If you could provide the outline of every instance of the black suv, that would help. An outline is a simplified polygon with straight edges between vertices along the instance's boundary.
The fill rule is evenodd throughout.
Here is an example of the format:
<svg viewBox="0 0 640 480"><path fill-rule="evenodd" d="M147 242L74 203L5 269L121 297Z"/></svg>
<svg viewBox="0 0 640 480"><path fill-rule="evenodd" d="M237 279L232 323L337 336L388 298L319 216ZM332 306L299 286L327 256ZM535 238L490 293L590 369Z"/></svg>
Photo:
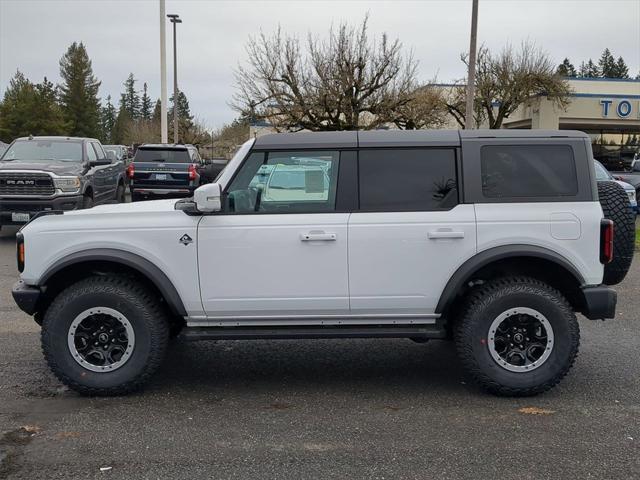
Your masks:
<svg viewBox="0 0 640 480"><path fill-rule="evenodd" d="M18 225L26 223L36 214L42 211L61 210L72 210L91 207L96 204L112 201L124 202L125 196L125 186L124 163L106 154L99 140L88 138L57 137L25 137L14 140L0 158L0 225Z"/></svg>
<svg viewBox="0 0 640 480"><path fill-rule="evenodd" d="M201 173L205 165L197 150L193 145L176 144L144 144L138 147L133 160L127 168L127 175L129 179L132 201L140 200L158 195L167 196L177 196L181 197L190 196L193 192L202 182Z"/></svg>

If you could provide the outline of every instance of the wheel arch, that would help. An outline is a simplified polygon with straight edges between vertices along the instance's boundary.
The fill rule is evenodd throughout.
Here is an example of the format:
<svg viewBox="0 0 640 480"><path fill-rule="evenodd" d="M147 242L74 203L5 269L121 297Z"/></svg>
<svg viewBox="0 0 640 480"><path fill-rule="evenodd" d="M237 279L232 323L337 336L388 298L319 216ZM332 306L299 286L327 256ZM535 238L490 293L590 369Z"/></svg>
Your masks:
<svg viewBox="0 0 640 480"><path fill-rule="evenodd" d="M510 245L491 248L475 255L462 264L450 278L445 287L439 299L435 312L445 316L455 303L456 299L462 296L469 289L469 283L475 280L485 280L485 275L493 279L497 274L502 275L516 274L535 277L548 283L562 292L567 298L575 310L583 311L585 304L584 296L580 287L585 284L584 278L577 268L558 253L544 247L525 245Z"/></svg>
<svg viewBox="0 0 640 480"><path fill-rule="evenodd" d="M96 274L102 274L110 272L115 272L134 275L154 288L163 298L172 314L181 317L186 317L187 313L181 298L172 282L162 270L150 261L136 254L123 250L102 248L100 249L91 249L80 252L73 253L59 260L47 269L36 282L38 286L46 288L48 294L51 287L55 290L56 286L62 286L68 283L60 281L70 275L74 278Z"/></svg>

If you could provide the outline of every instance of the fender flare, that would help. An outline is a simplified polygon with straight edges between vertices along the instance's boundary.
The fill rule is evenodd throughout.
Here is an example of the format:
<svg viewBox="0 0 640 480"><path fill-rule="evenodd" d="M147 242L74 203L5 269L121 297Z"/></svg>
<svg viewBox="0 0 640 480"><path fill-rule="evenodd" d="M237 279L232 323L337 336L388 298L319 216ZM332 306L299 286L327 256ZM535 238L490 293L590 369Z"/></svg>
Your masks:
<svg viewBox="0 0 640 480"><path fill-rule="evenodd" d="M103 248L96 248L73 253L57 261L46 270L37 281L37 286L44 286L52 276L64 269L76 264L93 261L104 261L119 264L133 269L146 278L157 288L167 303L172 313L186 318L187 313L182 300L172 282L162 270L150 261L136 254L124 250Z"/></svg>
<svg viewBox="0 0 640 480"><path fill-rule="evenodd" d="M443 313L451 304L460 290L472 277L477 271L493 262L515 257L526 257L542 259L550 261L558 265L566 270L575 278L578 285L585 285L585 279L576 267L559 254L549 249L542 247L530 245L509 245L491 248L475 255L463 263L450 278L443 291L436 307L435 313Z"/></svg>

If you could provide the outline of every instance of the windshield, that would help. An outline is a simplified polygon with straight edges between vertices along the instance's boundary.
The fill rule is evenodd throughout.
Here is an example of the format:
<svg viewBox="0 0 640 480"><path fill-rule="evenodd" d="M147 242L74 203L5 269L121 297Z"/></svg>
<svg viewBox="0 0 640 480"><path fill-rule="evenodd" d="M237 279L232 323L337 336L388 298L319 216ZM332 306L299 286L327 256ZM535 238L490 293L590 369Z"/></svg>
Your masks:
<svg viewBox="0 0 640 480"><path fill-rule="evenodd" d="M594 161L595 165L596 180L601 181L603 181L610 180L612 177L609 173L601 163L597 161Z"/></svg>
<svg viewBox="0 0 640 480"><path fill-rule="evenodd" d="M13 161L15 160L33 162L64 161L73 162L82 162L82 143L77 141L49 140L21 140L13 143L6 151L0 160L5 161Z"/></svg>
<svg viewBox="0 0 640 480"><path fill-rule="evenodd" d="M148 148L138 148L138 149L135 155L134 162L154 162L177 163L193 163L190 157L187 149L170 149Z"/></svg>

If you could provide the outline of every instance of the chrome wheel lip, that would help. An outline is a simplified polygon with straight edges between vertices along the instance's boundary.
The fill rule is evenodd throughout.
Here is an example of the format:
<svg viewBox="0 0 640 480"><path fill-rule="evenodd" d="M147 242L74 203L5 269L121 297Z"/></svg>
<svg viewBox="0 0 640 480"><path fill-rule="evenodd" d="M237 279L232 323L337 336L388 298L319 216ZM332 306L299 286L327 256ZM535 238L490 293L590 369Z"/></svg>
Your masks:
<svg viewBox="0 0 640 480"><path fill-rule="evenodd" d="M523 373L530 372L542 366L548 359L553 351L554 343L554 335L553 330L547 318L540 312L534 309L527 307L515 307L507 310L496 317L489 328L487 340L487 345L489 352L494 360L500 367L512 372ZM533 362L523 365L514 365L506 361L497 351L495 345L495 333L502 322L513 315L522 315L522 314L530 316L538 320L546 332L547 338L546 348L540 358Z"/></svg>
<svg viewBox="0 0 640 480"><path fill-rule="evenodd" d="M94 307L84 311L77 315L71 324L68 331L67 338L68 347L71 355L74 360L85 369L95 372L110 372L116 370L124 365L130 358L133 352L135 345L135 334L132 326L128 319L121 313L114 309L107 307ZM77 349L75 343L75 334L78 327L84 320L91 316L98 314L108 315L117 320L125 329L127 336L127 346L120 360L111 364L99 366L86 361L82 354Z"/></svg>

